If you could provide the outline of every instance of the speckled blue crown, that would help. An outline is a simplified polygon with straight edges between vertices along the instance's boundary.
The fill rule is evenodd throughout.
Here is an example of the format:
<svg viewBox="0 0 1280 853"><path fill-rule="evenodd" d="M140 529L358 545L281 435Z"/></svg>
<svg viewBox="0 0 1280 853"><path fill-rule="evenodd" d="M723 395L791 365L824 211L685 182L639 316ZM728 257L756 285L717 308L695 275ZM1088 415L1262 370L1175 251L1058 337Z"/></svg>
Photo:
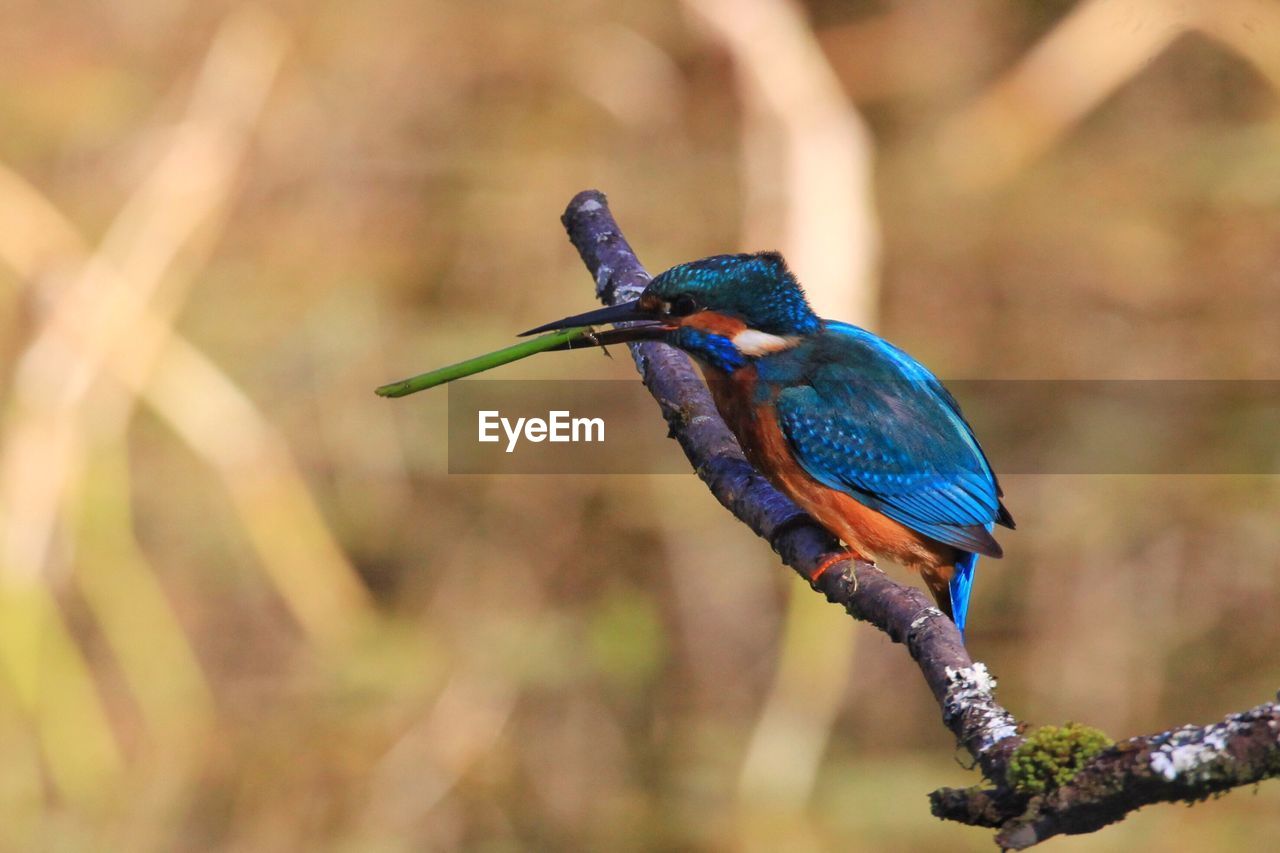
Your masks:
<svg viewBox="0 0 1280 853"><path fill-rule="evenodd" d="M675 266L654 278L647 289L664 299L669 300L686 293L701 303L715 306L715 310L741 318L751 328L778 335L797 335L814 333L821 323L808 304L802 288L778 252L763 252L751 254L719 255Z"/></svg>

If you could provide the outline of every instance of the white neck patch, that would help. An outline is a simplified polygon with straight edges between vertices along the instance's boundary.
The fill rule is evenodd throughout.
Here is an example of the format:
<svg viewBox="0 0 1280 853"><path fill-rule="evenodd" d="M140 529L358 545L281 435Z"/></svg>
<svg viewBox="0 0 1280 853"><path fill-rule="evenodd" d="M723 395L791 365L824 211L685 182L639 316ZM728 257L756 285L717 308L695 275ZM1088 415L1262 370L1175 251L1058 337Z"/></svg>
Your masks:
<svg viewBox="0 0 1280 853"><path fill-rule="evenodd" d="M792 336L778 336L758 330L748 328L737 333L731 340L737 350L746 356L757 357L791 348L799 343L799 338Z"/></svg>

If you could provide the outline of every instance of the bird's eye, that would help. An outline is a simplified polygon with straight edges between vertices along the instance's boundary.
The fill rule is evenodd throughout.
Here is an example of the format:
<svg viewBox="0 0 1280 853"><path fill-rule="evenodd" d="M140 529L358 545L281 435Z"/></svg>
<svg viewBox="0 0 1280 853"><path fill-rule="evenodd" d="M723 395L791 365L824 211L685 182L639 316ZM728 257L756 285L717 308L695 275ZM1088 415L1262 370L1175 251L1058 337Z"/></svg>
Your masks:
<svg viewBox="0 0 1280 853"><path fill-rule="evenodd" d="M671 301L669 313L674 316L686 316L699 311L701 307L692 295L686 294L680 294Z"/></svg>

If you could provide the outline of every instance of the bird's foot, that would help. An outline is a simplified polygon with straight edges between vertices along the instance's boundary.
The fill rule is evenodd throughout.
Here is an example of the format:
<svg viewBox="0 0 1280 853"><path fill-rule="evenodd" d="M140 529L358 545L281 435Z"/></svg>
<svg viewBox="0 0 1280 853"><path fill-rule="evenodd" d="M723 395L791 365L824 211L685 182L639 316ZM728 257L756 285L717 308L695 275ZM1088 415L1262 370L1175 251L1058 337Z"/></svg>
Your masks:
<svg viewBox="0 0 1280 853"><path fill-rule="evenodd" d="M821 561L815 569L809 573L809 579L811 583L816 583L830 567L838 563L846 561L861 560L866 559L853 550L840 551L829 555Z"/></svg>

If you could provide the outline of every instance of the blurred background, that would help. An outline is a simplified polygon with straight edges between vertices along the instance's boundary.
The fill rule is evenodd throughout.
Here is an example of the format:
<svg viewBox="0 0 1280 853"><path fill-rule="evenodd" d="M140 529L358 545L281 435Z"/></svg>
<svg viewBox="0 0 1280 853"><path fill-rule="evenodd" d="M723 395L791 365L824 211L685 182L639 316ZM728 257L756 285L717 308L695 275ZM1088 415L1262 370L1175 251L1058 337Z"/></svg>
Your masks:
<svg viewBox="0 0 1280 853"><path fill-rule="evenodd" d="M575 191L600 187L650 270L726 250L783 249L822 313L873 327L949 378L1280 379L1280 6L1261 0L1086 0L1082 2L689 0L623 4L584 0L86 3L9 0L0 7L0 351L0 848L18 850L832 849L849 850L991 849L990 833L932 820L927 791L976 783L903 649L820 601L688 476L448 476L444 392L391 402L373 397L374 385L509 343L514 331L591 306L591 285L557 218ZM1089 722L1118 738L1216 718L1272 698L1280 675L1280 484L1274 476L1021 476L1003 482L1020 530L1003 537L1007 558L982 562L968 642L1000 679L1003 703L1030 723ZM1154 807L1092 837L1052 841L1060 850L1259 849L1280 832L1278 784L1192 808ZM553 353L503 369L502 378L630 378L629 358Z"/></svg>

